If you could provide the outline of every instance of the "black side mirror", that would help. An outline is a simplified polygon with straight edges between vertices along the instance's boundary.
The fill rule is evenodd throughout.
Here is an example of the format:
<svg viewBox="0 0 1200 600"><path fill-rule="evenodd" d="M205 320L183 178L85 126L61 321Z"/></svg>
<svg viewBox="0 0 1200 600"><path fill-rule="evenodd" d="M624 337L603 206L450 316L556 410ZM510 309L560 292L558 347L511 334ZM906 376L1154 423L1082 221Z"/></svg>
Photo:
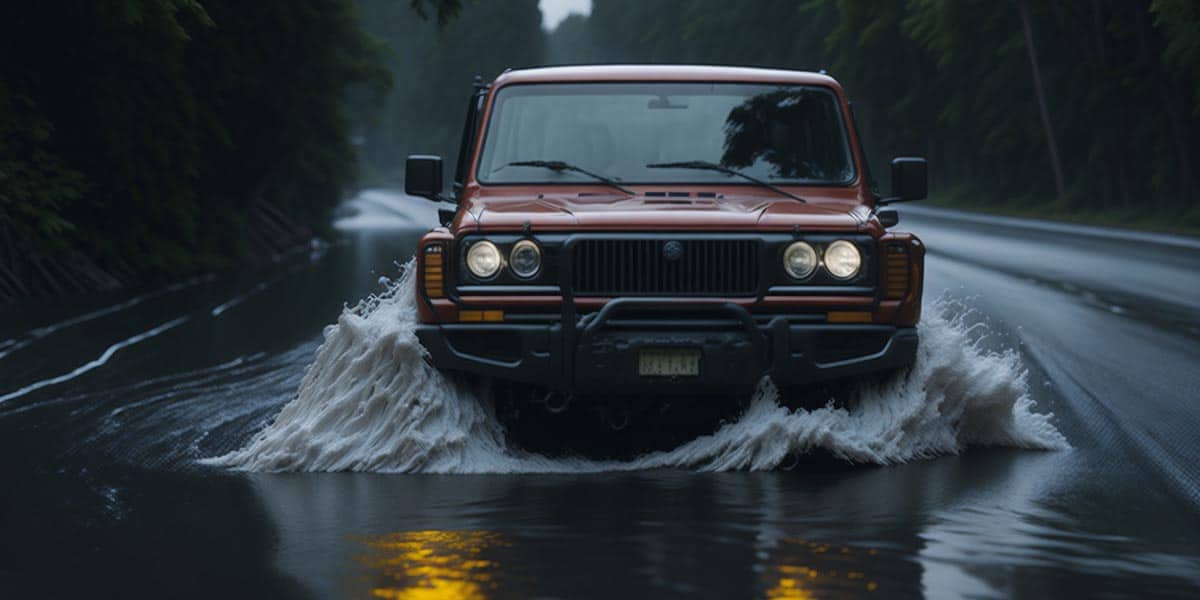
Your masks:
<svg viewBox="0 0 1200 600"><path fill-rule="evenodd" d="M879 204L887 204L895 202L919 200L927 197L927 166L925 158L915 157L898 157L893 159L891 163L892 175L892 195L881 200Z"/></svg>
<svg viewBox="0 0 1200 600"><path fill-rule="evenodd" d="M405 193L409 195L427 198L436 201L441 201L440 195L443 189L443 162L441 156L425 155L411 155L406 159L405 178Z"/></svg>
<svg viewBox="0 0 1200 600"><path fill-rule="evenodd" d="M877 217L884 228L890 228L900 223L900 217L898 212L894 209L884 209L876 212Z"/></svg>

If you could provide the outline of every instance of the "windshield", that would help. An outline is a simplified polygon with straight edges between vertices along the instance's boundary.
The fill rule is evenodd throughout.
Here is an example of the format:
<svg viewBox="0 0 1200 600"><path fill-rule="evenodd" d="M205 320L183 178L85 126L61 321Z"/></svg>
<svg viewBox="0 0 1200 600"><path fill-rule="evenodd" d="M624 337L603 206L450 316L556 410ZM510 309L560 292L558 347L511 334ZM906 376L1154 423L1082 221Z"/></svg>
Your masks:
<svg viewBox="0 0 1200 600"><path fill-rule="evenodd" d="M822 87L716 83L645 83L516 84L498 90L476 176L481 183L583 183L594 179L578 172L512 165L517 162L561 161L624 183L659 184L684 183L741 183L737 176L715 170L648 168L650 164L695 161L715 163L766 181L783 184L814 185L847 184L855 177L839 103L831 90Z"/></svg>

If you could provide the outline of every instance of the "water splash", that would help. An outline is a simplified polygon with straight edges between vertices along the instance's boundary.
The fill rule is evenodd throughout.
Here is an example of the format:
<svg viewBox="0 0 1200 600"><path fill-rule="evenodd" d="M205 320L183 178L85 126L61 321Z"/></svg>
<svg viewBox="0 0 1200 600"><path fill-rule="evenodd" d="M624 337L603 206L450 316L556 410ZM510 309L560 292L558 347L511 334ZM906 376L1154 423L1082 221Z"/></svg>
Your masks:
<svg viewBox="0 0 1200 600"><path fill-rule="evenodd" d="M980 348L978 326L967 325L961 304L948 300L935 300L926 307L917 362L907 374L857 388L844 408L831 406L815 410L791 410L780 405L775 387L765 379L741 418L673 450L648 454L627 462L544 457L510 447L485 395L430 368L415 334L414 269L410 267L387 290L343 311L336 324L325 328L324 341L298 392L271 423L237 451L201 462L250 471L351 471L457 473L572 472L678 467L704 470L773 469L787 461L790 456L822 449L851 462L892 464L939 455L960 453L969 446L1005 446L1036 449L1067 448L1067 441L1052 424L1052 414L1038 414L1028 393L1027 374L1016 351L990 352Z"/></svg>

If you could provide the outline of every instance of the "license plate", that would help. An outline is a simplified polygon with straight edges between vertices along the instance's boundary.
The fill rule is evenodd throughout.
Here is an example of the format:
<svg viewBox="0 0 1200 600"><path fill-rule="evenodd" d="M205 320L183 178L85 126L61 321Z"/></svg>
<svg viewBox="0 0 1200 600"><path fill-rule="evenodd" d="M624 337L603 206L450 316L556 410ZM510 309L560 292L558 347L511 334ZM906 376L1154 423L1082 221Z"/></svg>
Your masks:
<svg viewBox="0 0 1200 600"><path fill-rule="evenodd" d="M644 349L639 351L638 360L638 374L644 376L699 376L701 352L697 349Z"/></svg>

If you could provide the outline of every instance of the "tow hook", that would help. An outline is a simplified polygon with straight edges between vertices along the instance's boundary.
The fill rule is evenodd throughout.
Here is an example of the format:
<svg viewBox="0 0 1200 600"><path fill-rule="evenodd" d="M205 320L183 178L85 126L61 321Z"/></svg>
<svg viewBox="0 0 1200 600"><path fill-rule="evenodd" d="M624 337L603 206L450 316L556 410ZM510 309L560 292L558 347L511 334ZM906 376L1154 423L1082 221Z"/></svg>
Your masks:
<svg viewBox="0 0 1200 600"><path fill-rule="evenodd" d="M631 421L631 411L629 407L624 406L618 408L610 407L606 408L603 413L605 423L607 424L612 431L617 432L621 431L628 427Z"/></svg>
<svg viewBox="0 0 1200 600"><path fill-rule="evenodd" d="M549 391L546 395L543 401L545 407L548 412L552 414L560 414L568 408L572 399L571 395L555 391Z"/></svg>

